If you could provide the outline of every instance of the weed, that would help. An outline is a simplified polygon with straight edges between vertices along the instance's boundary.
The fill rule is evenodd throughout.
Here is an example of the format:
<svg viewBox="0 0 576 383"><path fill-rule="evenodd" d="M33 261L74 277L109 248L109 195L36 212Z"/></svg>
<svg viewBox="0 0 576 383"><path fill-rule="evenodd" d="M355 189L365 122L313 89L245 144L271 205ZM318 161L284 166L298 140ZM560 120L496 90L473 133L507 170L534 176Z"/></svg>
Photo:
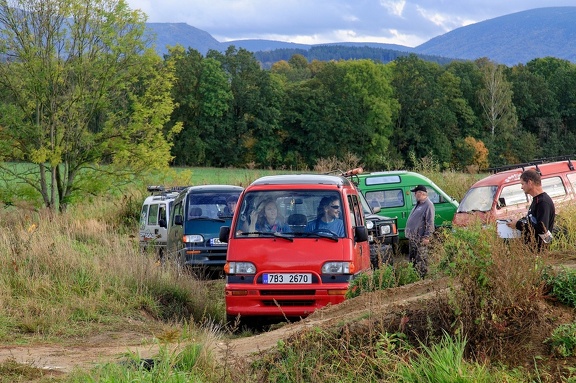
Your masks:
<svg viewBox="0 0 576 383"><path fill-rule="evenodd" d="M363 293L373 291L405 285L420 280L418 273L414 269L411 264L406 263L402 263L396 266L385 264L370 273L364 273L352 281L346 294L347 299L359 296Z"/></svg>
<svg viewBox="0 0 576 383"><path fill-rule="evenodd" d="M550 294L562 303L572 307L576 307L576 271L564 268L555 274L550 273L550 269L546 269L543 277L550 289Z"/></svg>
<svg viewBox="0 0 576 383"><path fill-rule="evenodd" d="M545 342L551 345L552 353L553 355L563 357L568 357L576 355L576 323L571 323L567 324L563 324L554 329L551 335Z"/></svg>

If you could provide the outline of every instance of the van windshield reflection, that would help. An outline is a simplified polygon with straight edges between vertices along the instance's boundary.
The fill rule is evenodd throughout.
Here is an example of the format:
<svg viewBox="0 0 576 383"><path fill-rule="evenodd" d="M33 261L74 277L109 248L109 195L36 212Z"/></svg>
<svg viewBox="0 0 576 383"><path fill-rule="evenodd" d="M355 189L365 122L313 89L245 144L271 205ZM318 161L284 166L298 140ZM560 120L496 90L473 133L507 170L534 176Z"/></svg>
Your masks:
<svg viewBox="0 0 576 383"><path fill-rule="evenodd" d="M486 212L491 210L494 199L494 196L497 190L497 186L488 186L482 187L472 188L468 191L460 203L457 211L466 213L469 212L473 212L477 211Z"/></svg>

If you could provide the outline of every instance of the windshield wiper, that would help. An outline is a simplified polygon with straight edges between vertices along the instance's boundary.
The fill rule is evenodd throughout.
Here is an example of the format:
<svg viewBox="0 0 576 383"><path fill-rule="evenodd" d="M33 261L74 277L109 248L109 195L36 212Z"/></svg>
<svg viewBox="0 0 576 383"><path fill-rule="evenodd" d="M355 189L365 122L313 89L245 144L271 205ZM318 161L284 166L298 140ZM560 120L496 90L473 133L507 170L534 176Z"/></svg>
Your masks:
<svg viewBox="0 0 576 383"><path fill-rule="evenodd" d="M287 240L291 242L295 241L294 240L294 238L283 233L274 232L273 235L278 238L282 238Z"/></svg>
<svg viewBox="0 0 576 383"><path fill-rule="evenodd" d="M323 231L319 231L321 232L310 232L298 233L303 236L310 237L317 237L329 239L334 241L337 242L339 241L339 238L335 233Z"/></svg>
<svg viewBox="0 0 576 383"><path fill-rule="evenodd" d="M290 241L293 242L293 237L287 236L287 235L283 233L273 232L265 232L256 231L252 232L245 232L239 233L239 235L248 236L256 236L271 237L273 236L278 238L282 238Z"/></svg>
<svg viewBox="0 0 576 383"><path fill-rule="evenodd" d="M206 220L220 222L225 222L225 220L220 218L212 218L204 216L201 216L197 217L193 217L188 219L189 221L192 220Z"/></svg>

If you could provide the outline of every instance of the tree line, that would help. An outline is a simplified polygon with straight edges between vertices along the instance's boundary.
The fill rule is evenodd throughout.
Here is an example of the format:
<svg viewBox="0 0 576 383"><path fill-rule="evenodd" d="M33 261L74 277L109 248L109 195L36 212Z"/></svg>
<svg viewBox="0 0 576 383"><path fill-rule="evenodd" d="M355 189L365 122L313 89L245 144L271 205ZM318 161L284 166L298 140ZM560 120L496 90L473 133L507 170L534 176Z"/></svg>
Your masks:
<svg viewBox="0 0 576 383"><path fill-rule="evenodd" d="M277 61L268 69L263 69L251 52L231 46L225 53L210 51L204 57L194 49L173 48L163 59L174 63L176 81L172 93L176 107L170 123L182 123L183 129L175 138L172 152L175 166L245 166L250 163L260 167L301 169L313 167L318 159L353 154L370 170L390 169L391 164L415 165L410 161L428 156L435 159L443 169L485 169L489 167L572 153L576 140L576 66L569 61L548 57L509 67L482 58L474 61L454 61L444 64L424 60L414 55L403 56L385 64L369 60L310 61L301 54L295 54L288 60Z"/></svg>
<svg viewBox="0 0 576 383"><path fill-rule="evenodd" d="M401 55L386 63L370 59L311 60L298 53L264 67L251 52L231 46L223 53L211 50L205 54L178 46L170 48L168 54L159 58L145 30L146 16L140 11L130 9L125 0L0 0L0 177L5 185L19 183L28 187L17 192L40 195L45 207L63 210L71 202L88 194L97 194L133 179L143 172L174 166L250 167L302 170L313 168L320 159L357 157L369 171L412 166L419 158L432 158L444 169L475 169L570 153L576 142L576 68L568 61L547 57L509 68L484 58L473 61L433 62L411 55ZM2 199L14 192L4 188L0 194ZM32 166L13 166L14 161Z"/></svg>

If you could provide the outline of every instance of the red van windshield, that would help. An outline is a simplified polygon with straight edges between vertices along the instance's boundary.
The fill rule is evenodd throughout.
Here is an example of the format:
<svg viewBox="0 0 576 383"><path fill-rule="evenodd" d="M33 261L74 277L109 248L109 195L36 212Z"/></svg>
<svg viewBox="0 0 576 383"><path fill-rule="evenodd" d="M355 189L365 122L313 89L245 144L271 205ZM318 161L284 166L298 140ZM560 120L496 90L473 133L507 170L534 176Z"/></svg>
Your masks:
<svg viewBox="0 0 576 383"><path fill-rule="evenodd" d="M323 190L268 190L264 191L253 191L245 194L241 204L234 232L237 237L245 237L249 233L253 235L262 235L266 233L286 233L291 234L326 230L341 238L345 236L345 220L347 219L340 194L336 191L332 192Z"/></svg>

